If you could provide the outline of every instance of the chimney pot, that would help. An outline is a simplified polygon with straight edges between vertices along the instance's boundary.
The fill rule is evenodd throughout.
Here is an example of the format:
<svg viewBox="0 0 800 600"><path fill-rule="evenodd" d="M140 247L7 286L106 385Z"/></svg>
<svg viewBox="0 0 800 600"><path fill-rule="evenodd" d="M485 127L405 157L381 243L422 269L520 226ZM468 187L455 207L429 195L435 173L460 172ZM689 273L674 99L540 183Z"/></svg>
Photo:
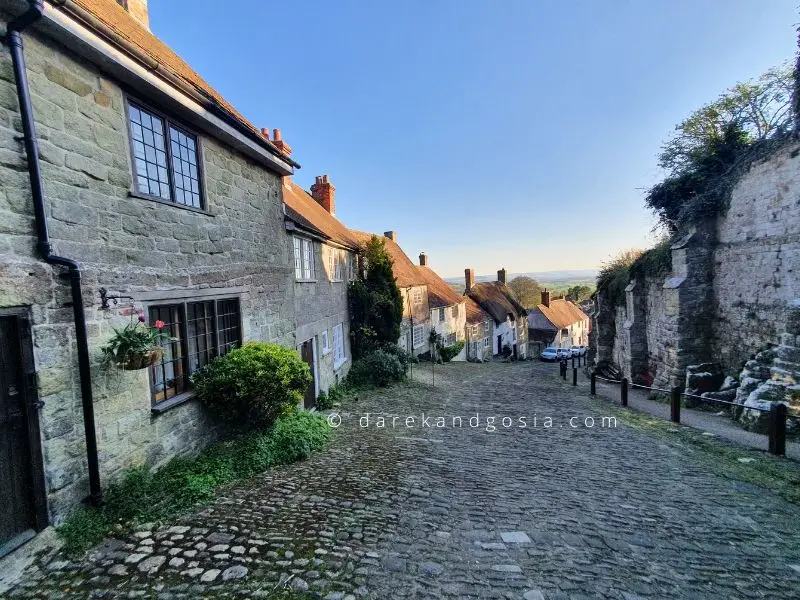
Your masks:
<svg viewBox="0 0 800 600"><path fill-rule="evenodd" d="M505 268L501 268L497 273L497 281L504 284L506 283L506 270Z"/></svg>
<svg viewBox="0 0 800 600"><path fill-rule="evenodd" d="M392 231L388 231L384 232L384 236L389 239L395 242L397 242L397 234L395 231L391 230Z"/></svg>
<svg viewBox="0 0 800 600"><path fill-rule="evenodd" d="M550 305L550 292L545 288L541 293L541 302L545 307L549 307Z"/></svg>
<svg viewBox="0 0 800 600"><path fill-rule="evenodd" d="M332 215L335 215L335 187L330 183L327 175L317 176L316 175L315 182L311 187L311 195L324 209Z"/></svg>
<svg viewBox="0 0 800 600"><path fill-rule="evenodd" d="M270 132L268 128L262 128L261 131L262 136L266 139L269 140L270 138Z"/></svg>
<svg viewBox="0 0 800 600"><path fill-rule="evenodd" d="M419 262L420 266L427 266L428 264L428 258L424 251L419 256Z"/></svg>
<svg viewBox="0 0 800 600"><path fill-rule="evenodd" d="M466 268L465 271L465 294L469 293L474 285L475 280L474 269Z"/></svg>
<svg viewBox="0 0 800 600"><path fill-rule="evenodd" d="M120 4L129 14L132 18L149 31L150 30L149 21L148 0L126 0L126 2Z"/></svg>

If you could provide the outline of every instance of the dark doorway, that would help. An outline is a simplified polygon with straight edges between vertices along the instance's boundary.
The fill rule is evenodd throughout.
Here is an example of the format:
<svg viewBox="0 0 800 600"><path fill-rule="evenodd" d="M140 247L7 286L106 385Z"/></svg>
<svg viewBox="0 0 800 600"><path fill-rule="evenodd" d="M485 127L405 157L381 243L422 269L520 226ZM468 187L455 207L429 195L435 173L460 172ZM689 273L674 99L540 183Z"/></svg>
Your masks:
<svg viewBox="0 0 800 600"><path fill-rule="evenodd" d="M313 408L316 403L316 395L315 372L314 358L313 339L310 339L302 343L301 348L301 356L304 362L308 364L310 368L312 377L312 381L310 386L306 392L304 402L304 407L307 409Z"/></svg>
<svg viewBox="0 0 800 600"><path fill-rule="evenodd" d="M26 311L0 310L0 508L0 556L5 555L32 537L48 523L44 490L38 420L38 401L29 322Z"/></svg>

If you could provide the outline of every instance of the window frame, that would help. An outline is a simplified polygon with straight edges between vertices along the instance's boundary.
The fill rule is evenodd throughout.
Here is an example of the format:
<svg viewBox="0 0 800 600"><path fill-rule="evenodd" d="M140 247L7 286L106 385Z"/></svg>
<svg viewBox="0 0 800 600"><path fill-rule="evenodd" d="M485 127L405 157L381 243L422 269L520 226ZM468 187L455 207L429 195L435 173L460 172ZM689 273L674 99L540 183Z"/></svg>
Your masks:
<svg viewBox="0 0 800 600"><path fill-rule="evenodd" d="M316 252L313 239L303 236L297 235L293 235L292 248L296 282L316 282ZM299 266L300 268L298 275L298 261L297 252L299 244L300 258ZM307 257L306 253L306 248L310 249ZM309 277L305 276L308 271Z"/></svg>
<svg viewBox="0 0 800 600"><path fill-rule="evenodd" d="M334 357L333 365L334 370L339 369L342 365L346 363L348 359L346 354L343 323L339 323L333 327L333 344L332 342ZM337 346L337 330L339 333L338 337L339 343Z"/></svg>
<svg viewBox="0 0 800 600"><path fill-rule="evenodd" d="M422 307L424 304L424 296L423 291L421 287L415 287L411 289L412 299L412 306L416 308L417 307Z"/></svg>
<svg viewBox="0 0 800 600"><path fill-rule="evenodd" d="M425 340L424 329L424 325L414 325L412 329L412 348L415 349L424 346ZM414 334L418 329L421 331L420 338L420 343L416 344L414 340L415 336Z"/></svg>
<svg viewBox="0 0 800 600"><path fill-rule="evenodd" d="M192 211L208 214L208 197L205 182L204 157L202 138L198 131L184 124L184 122L174 118L167 112L130 94L124 94L125 121L127 130L131 176L131 186L130 195L136 197ZM164 123L165 150L167 159L167 171L171 196L170 200L138 190L134 141L130 113L131 106L144 110L160 118ZM200 207L183 204L176 201L177 196L176 192L170 126L174 126L185 134L193 136L195 141L197 164L198 193L200 201Z"/></svg>
<svg viewBox="0 0 800 600"><path fill-rule="evenodd" d="M327 328L321 332L320 336L321 338L320 343L322 354L324 357L331 352L332 348L330 342L330 338L329 333Z"/></svg>
<svg viewBox="0 0 800 600"><path fill-rule="evenodd" d="M239 346L245 343L244 336L242 308L242 300L240 295L221 295L205 296L199 295L159 299L147 302L144 307L149 321L152 310L167 307L176 307L181 318L178 328L180 349L181 353L180 362L184 384L184 388L173 396L159 401L155 400L154 370L162 361L148 368L148 382L150 394L151 412L158 414L194 398L194 392L190 382L190 377L195 372L190 372L190 363L189 306L213 301L213 335L214 343L212 359L220 355L221 340L219 318L219 303L236 300L238 309L238 317L235 324L238 331Z"/></svg>

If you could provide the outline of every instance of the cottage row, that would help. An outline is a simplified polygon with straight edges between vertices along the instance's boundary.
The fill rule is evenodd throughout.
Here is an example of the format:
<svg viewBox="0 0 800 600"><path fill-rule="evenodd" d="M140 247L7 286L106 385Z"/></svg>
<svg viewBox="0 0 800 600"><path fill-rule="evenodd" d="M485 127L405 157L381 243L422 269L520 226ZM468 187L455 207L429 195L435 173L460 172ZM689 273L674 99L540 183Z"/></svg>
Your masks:
<svg viewBox="0 0 800 600"><path fill-rule="evenodd" d="M327 176L320 176L307 192L291 180L297 165L279 130L257 129L149 30L146 0L72 0L68 2L0 0L0 17L8 33L0 55L0 389L0 500L7 509L0 518L0 556L90 497L99 498L101 486L132 465L157 465L176 455L194 452L211 442L216 432L192 397L189 378L213 358L250 339L295 346L315 374L306 404L347 374L350 362L346 283L356 275L356 251L371 234L349 230L335 217L335 188ZM401 249L393 232L383 235L405 303L400 345L418 356L429 351L430 330L435 330L447 344L466 343L457 360L488 358L505 352L524 359L528 352L528 315L506 284L503 269L495 282L478 282L467 268L464 295L456 293L430 268L424 253L415 265ZM139 318L163 321L172 338L159 362L147 370L121 371L100 366L100 350L114 329Z"/></svg>

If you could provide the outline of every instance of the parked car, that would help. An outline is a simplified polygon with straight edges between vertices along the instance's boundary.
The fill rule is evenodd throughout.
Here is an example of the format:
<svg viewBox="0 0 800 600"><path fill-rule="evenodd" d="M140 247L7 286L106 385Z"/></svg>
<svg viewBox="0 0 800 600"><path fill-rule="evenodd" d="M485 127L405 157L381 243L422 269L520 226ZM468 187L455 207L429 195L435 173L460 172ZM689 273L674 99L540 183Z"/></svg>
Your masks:
<svg viewBox="0 0 800 600"><path fill-rule="evenodd" d="M573 357L574 356L583 356L586 354L587 348L584 346L580 346L574 345L570 348Z"/></svg>
<svg viewBox="0 0 800 600"><path fill-rule="evenodd" d="M572 357L572 353L570 348L558 348L557 351L557 359L559 360L568 359Z"/></svg>
<svg viewBox="0 0 800 600"><path fill-rule="evenodd" d="M548 347L541 352L540 356L540 360L545 361L554 361L558 360L557 349L553 347Z"/></svg>

